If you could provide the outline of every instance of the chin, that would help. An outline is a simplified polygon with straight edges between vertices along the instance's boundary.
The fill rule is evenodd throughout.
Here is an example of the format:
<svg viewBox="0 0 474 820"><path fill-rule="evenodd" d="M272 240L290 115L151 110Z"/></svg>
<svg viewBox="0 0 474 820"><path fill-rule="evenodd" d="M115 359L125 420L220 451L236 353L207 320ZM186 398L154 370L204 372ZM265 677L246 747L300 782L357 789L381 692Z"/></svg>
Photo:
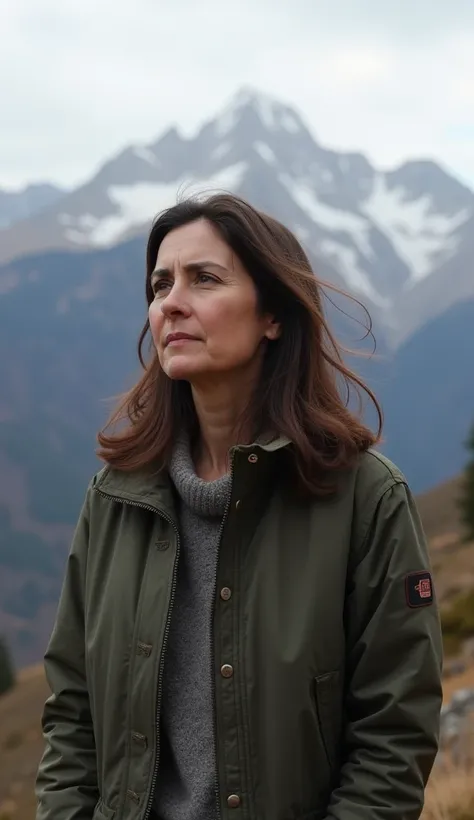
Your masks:
<svg viewBox="0 0 474 820"><path fill-rule="evenodd" d="M167 376L172 380L183 380L190 381L202 375L205 369L201 368L195 363L181 359L181 362L177 356L175 359L168 362L162 367Z"/></svg>

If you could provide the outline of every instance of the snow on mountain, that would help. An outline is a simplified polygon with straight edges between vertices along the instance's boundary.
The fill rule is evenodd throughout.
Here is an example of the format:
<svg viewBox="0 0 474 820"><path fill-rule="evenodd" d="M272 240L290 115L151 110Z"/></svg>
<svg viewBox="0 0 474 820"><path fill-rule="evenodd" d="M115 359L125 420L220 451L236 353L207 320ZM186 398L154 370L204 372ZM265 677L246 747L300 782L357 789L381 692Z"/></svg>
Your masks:
<svg viewBox="0 0 474 820"><path fill-rule="evenodd" d="M297 204L319 228L328 233L328 237L319 240L318 251L328 258L341 273L349 289L369 298L375 303L385 307L387 299L380 295L361 264L361 259L371 259L374 254L370 241L371 226L368 220L356 213L329 205L322 200L311 186L304 181L293 179L288 174L281 174L279 178ZM353 248L345 241L341 241L342 236L349 237Z"/></svg>
<svg viewBox="0 0 474 820"><path fill-rule="evenodd" d="M139 182L132 185L112 185L107 188L107 194L112 203L117 207L117 212L99 219L91 214L85 214L76 219L65 213L58 214L58 221L65 226L65 236L73 242L87 246L102 247L110 246L121 240L123 236L136 228L142 228L150 219L150 214L155 214L166 207L175 200L177 191L199 192L203 187L233 189L238 188L240 180L245 171L245 163L239 163L222 170L205 180L194 180L194 184L187 184L187 177L168 183Z"/></svg>
<svg viewBox="0 0 474 820"><path fill-rule="evenodd" d="M156 214L181 196L202 191L231 190L249 199L293 228L313 258L317 272L351 290L384 318L393 329L403 324L404 303L425 280L463 257L465 245L474 225L474 194L432 161L411 161L392 171L376 170L362 154L333 152L318 144L298 113L282 102L247 88L236 94L218 115L205 122L195 135L186 139L173 127L152 144L130 146L107 162L91 180L40 213L0 231L0 262L25 253L56 248L82 249L111 246L125 238L146 232ZM434 315L443 308L443 287L434 288Z"/></svg>
<svg viewBox="0 0 474 820"><path fill-rule="evenodd" d="M474 213L473 207L465 207L450 215L434 211L432 199L428 193L416 199L410 199L409 193L402 187L390 188L385 175L377 174L370 195L362 206L362 210L379 229L392 243L400 259L404 261L411 271L410 287L428 275L442 262L446 261L458 250L461 239L458 229L465 224Z"/></svg>
<svg viewBox="0 0 474 820"><path fill-rule="evenodd" d="M271 148L265 143L260 141L256 141L253 145L253 147L258 153L267 163L271 164L276 165L278 161L275 154Z"/></svg>
<svg viewBox="0 0 474 820"><path fill-rule="evenodd" d="M222 139L234 130L243 114L249 108L253 110L266 130L270 132L283 130L293 134L306 130L301 119L292 108L266 95L256 93L252 88L242 88L234 97L228 105L215 121L215 132Z"/></svg>
<svg viewBox="0 0 474 820"><path fill-rule="evenodd" d="M132 150L135 155L140 159L158 168L159 164L157 158L152 151L148 148L144 146L135 146Z"/></svg>

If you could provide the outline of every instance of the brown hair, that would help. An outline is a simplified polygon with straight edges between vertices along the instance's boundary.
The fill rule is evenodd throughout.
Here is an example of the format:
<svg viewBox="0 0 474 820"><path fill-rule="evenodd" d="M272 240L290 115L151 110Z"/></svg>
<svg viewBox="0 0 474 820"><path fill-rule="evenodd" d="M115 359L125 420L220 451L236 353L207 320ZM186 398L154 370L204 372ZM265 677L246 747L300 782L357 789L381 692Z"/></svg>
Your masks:
<svg viewBox="0 0 474 820"><path fill-rule="evenodd" d="M343 349L332 335L323 311L321 286L300 243L290 231L275 219L258 211L242 199L229 194L215 194L203 199L189 198L162 212L154 223L149 236L146 257L146 297L149 305L154 299L150 281L161 242L171 230L201 218L212 223L243 264L256 285L260 310L273 314L282 324L281 338L267 345L259 386L248 409L248 418L257 434L269 430L292 440L292 458L300 487L313 495L330 492L335 472L351 467L360 453L379 441L382 425L382 412L373 392L343 361ZM188 382L169 379L161 368L156 351L152 347L150 360L144 361L143 348L149 329L148 320L139 336L138 355L144 372L137 384L126 394L98 437L98 456L112 467L124 471L165 466L174 437L182 425L192 434L198 423ZM341 381L347 397L355 389L360 401L364 392L374 404L378 418L378 431L376 435L348 408L341 395ZM126 427L109 434L107 429L123 421ZM336 287L325 285L340 293Z"/></svg>

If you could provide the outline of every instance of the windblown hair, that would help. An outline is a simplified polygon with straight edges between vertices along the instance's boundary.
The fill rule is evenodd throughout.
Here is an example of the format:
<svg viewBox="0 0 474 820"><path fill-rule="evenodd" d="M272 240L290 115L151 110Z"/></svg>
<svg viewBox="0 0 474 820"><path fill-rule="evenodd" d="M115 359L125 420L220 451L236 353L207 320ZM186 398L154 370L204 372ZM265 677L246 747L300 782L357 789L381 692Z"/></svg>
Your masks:
<svg viewBox="0 0 474 820"><path fill-rule="evenodd" d="M209 220L243 264L256 286L259 309L275 316L282 326L280 338L267 344L259 385L247 409L245 426L257 434L269 431L289 438L292 442L291 455L297 483L306 494L321 495L333 491L336 473L354 466L359 454L379 441L382 427L382 411L373 392L343 361L343 349L330 331L322 306L322 285L339 290L318 280L302 247L294 235L278 221L259 211L243 200L230 194L215 194L203 199L187 198L157 216L149 235L146 257L146 297L149 306L154 298L150 281L161 242L170 231L199 219ZM123 471L163 468L167 464L175 435L184 427L193 436L198 426L189 382L169 379L162 369L156 352L151 345L148 357L144 357L144 347L149 331L148 320L139 336L138 353L143 373L137 384L125 395L98 437L98 456L113 468ZM378 430L375 435L348 406L347 397L355 390L361 402L364 393L374 405L378 419Z"/></svg>

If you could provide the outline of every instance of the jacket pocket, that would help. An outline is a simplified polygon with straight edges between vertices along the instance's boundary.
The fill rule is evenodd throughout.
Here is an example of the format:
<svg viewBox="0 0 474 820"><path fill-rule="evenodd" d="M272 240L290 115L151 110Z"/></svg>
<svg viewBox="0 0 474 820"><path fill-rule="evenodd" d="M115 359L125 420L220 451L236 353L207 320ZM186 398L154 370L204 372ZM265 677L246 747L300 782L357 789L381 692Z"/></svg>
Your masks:
<svg viewBox="0 0 474 820"><path fill-rule="evenodd" d="M342 724L342 713L343 709L342 696L341 675L339 671L335 671L314 677L314 692L316 712L322 743L330 770L334 773L340 761L340 755Z"/></svg>
<svg viewBox="0 0 474 820"><path fill-rule="evenodd" d="M93 820L112 820L115 816L116 812L105 804L101 798L96 805L93 816Z"/></svg>

